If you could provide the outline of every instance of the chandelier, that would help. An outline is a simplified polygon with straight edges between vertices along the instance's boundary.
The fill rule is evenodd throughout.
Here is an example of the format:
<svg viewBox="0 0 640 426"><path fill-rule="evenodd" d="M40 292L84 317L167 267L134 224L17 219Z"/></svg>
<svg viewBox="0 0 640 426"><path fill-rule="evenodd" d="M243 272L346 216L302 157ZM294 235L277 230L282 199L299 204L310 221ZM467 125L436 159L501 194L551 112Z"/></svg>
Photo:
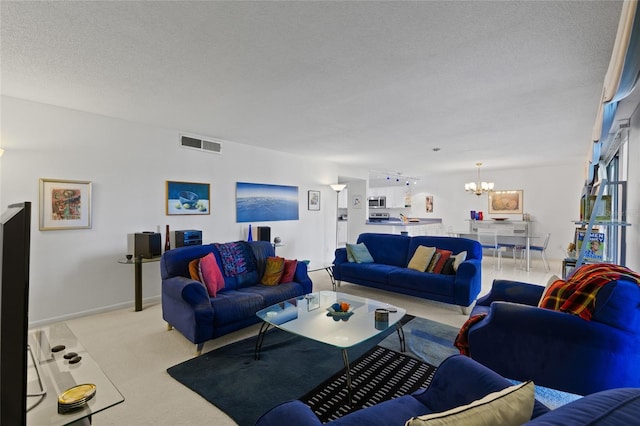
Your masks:
<svg viewBox="0 0 640 426"><path fill-rule="evenodd" d="M494 186L494 182L488 182L480 181L480 168L482 165L482 163L475 163L478 169L477 173L478 177L476 182L465 183L465 190L479 196L488 191L493 190Z"/></svg>

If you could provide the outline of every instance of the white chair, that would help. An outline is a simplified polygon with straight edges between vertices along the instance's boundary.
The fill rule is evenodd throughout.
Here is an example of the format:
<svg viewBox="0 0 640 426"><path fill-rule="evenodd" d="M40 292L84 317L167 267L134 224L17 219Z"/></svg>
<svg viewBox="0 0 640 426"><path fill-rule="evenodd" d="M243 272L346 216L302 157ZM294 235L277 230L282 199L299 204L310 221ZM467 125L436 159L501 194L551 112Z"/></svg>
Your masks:
<svg viewBox="0 0 640 426"><path fill-rule="evenodd" d="M544 241L542 246L530 246L530 250L531 252L535 251L540 252L545 268L545 272L550 272L550 266L546 257L546 250L550 237L550 232L545 235ZM521 252L521 260L523 261L526 254L526 248L523 248Z"/></svg>
<svg viewBox="0 0 640 426"><path fill-rule="evenodd" d="M497 269L501 269L502 266L501 261L503 252L506 252L507 248L498 244L498 237L497 230L493 229L481 228L477 228L477 239L483 248L491 250L493 257L498 259L497 265Z"/></svg>

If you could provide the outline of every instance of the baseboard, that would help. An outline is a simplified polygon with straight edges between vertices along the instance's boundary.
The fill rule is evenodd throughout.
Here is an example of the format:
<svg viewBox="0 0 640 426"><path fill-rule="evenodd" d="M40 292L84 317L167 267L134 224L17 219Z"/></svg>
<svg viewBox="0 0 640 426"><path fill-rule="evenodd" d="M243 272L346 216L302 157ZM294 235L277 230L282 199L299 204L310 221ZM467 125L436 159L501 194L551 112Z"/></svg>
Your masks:
<svg viewBox="0 0 640 426"><path fill-rule="evenodd" d="M29 322L29 328L35 328L55 323L63 322L74 319L93 315L128 308L134 308L134 300L122 303L99 307L92 309L60 316L43 319L37 321ZM162 300L160 295L143 299L143 304L153 304L158 303Z"/></svg>

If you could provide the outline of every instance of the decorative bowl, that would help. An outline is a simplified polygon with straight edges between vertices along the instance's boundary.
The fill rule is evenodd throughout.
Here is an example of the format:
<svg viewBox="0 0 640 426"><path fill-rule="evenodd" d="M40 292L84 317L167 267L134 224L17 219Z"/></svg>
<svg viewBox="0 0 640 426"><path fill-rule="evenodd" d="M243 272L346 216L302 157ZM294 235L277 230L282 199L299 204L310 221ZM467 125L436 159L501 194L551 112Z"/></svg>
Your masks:
<svg viewBox="0 0 640 426"><path fill-rule="evenodd" d="M199 199L198 195L190 191L181 191L179 194L179 200L181 204L184 208L195 208L195 206Z"/></svg>
<svg viewBox="0 0 640 426"><path fill-rule="evenodd" d="M347 309L345 310L338 310L333 306L328 307L327 310L327 316L333 317L334 321L338 321L340 320L347 321L352 314L355 313L351 310L351 306L348 305Z"/></svg>

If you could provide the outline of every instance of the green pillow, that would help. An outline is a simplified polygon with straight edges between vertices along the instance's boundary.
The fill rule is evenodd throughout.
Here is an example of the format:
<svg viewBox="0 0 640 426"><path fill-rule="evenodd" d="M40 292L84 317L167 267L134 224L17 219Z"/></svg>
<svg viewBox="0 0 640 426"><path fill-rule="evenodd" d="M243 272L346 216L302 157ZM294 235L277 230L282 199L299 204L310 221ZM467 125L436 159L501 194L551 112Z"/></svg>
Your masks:
<svg viewBox="0 0 640 426"><path fill-rule="evenodd" d="M356 263L374 263L374 260L368 250L364 243L360 243L358 244L347 244L346 248L349 255L349 252Z"/></svg>

